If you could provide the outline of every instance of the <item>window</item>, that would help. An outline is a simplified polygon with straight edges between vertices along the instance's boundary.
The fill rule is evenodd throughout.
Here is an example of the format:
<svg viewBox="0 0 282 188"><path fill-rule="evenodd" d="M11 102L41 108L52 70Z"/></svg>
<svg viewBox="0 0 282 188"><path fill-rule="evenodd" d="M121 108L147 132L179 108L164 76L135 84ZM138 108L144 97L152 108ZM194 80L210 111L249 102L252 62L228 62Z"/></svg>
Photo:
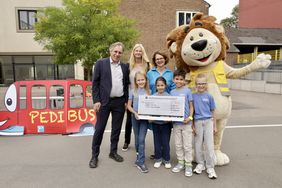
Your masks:
<svg viewBox="0 0 282 188"><path fill-rule="evenodd" d="M185 11L177 11L176 14L177 19L176 22L177 26L180 26L185 24L189 24L192 18L197 12Z"/></svg>
<svg viewBox="0 0 282 188"><path fill-rule="evenodd" d="M8 89L8 87L0 86L0 92L1 90L0 99L1 103L0 104L0 111L8 111L8 110L5 104L6 104L5 100L5 96ZM4 116L3 118L1 113L1 116L0 121L4 119Z"/></svg>
<svg viewBox="0 0 282 188"><path fill-rule="evenodd" d="M86 107L89 108L93 108L92 92L92 85L90 85L86 87Z"/></svg>
<svg viewBox="0 0 282 188"><path fill-rule="evenodd" d="M27 101L26 96L26 85L20 85L19 90L20 88L19 92L20 96L20 109L26 109L26 104L27 106L26 101Z"/></svg>
<svg viewBox="0 0 282 188"><path fill-rule="evenodd" d="M13 78L14 73L13 70L12 57L10 56L0 56L0 64L2 71L0 74L1 74L0 83L1 84L9 85L13 83L14 81L14 76Z"/></svg>
<svg viewBox="0 0 282 188"><path fill-rule="evenodd" d="M54 62L53 61L53 56L34 56L35 68L35 76L37 80L49 80L47 79L53 80L54 78L55 71L54 69L55 65L50 63Z"/></svg>
<svg viewBox="0 0 282 188"><path fill-rule="evenodd" d="M64 107L64 87L60 85L52 85L50 88L50 92L49 96L50 96L49 104L49 108L52 109L63 109Z"/></svg>
<svg viewBox="0 0 282 188"><path fill-rule="evenodd" d="M33 85L32 88L31 92L32 100L32 108L35 109L45 109L46 107L46 87L43 85Z"/></svg>
<svg viewBox="0 0 282 188"><path fill-rule="evenodd" d="M34 25L37 21L36 16L37 10L25 10L19 9L17 10L18 18L18 29L21 31L27 31L34 30Z"/></svg>
<svg viewBox="0 0 282 188"><path fill-rule="evenodd" d="M72 65L66 64L62 64L58 66L59 72L59 79L74 79L74 74L75 76L74 70L74 66Z"/></svg>
<svg viewBox="0 0 282 188"><path fill-rule="evenodd" d="M70 108L81 108L83 105L84 96L83 95L83 89L81 85L75 84L71 84L70 87Z"/></svg>

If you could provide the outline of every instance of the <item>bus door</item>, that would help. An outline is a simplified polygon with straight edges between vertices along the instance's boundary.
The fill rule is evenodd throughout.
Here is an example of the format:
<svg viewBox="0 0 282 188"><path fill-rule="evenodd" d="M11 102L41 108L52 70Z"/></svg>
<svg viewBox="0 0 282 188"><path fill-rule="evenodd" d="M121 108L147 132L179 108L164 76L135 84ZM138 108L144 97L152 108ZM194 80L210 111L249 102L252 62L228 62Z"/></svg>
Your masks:
<svg viewBox="0 0 282 188"><path fill-rule="evenodd" d="M85 126L93 126L96 119L95 117L96 117L93 109L93 105L92 98L89 94L90 91L91 93L91 82L82 81L73 83L72 82L69 86L69 105L68 114L67 133L69 133L80 132L84 125Z"/></svg>

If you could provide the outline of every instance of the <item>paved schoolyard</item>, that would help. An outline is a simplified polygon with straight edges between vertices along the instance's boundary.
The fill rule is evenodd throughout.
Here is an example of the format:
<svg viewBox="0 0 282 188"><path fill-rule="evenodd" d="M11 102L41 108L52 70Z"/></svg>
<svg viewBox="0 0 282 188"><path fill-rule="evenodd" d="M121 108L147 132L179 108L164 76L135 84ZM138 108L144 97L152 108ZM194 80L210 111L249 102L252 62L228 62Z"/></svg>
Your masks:
<svg viewBox="0 0 282 188"><path fill-rule="evenodd" d="M108 158L109 146L109 137L110 133L105 133L100 155L99 158L99 167L96 169L89 169L88 164L91 154L91 136L79 137L73 137L58 135L27 135L19 137L0 137L0 187L50 187L54 188L59 187L113 187L130 188L149 187L160 188L171 187L175 188L182 187L254 187L282 187L282 108L282 95L269 94L239 91L232 91L233 105L232 117L229 122L229 126L225 131L222 147L222 151L226 152L232 161L229 165L215 168L218 175L218 180L209 180L206 174L194 175L190 178L185 177L183 173L173 173L162 166L160 169L153 169L153 161L147 158L147 162L150 172L147 174L140 173L133 164L135 159L135 154L132 143L130 149L126 152L118 151L126 160L122 163L118 163ZM146 155L148 156L153 153L152 132L148 132L146 147ZM171 147L172 164L176 163L172 137ZM124 134L122 133L120 139L120 147L122 147Z"/></svg>

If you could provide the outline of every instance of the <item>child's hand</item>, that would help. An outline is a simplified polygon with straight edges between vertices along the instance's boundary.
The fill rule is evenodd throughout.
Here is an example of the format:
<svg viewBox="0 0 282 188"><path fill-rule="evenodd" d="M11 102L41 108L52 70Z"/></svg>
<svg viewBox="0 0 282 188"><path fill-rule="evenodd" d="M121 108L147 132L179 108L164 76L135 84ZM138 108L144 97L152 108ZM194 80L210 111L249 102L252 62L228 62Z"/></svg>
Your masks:
<svg viewBox="0 0 282 188"><path fill-rule="evenodd" d="M186 124L188 124L190 120L191 119L187 118L185 119L184 119L183 123Z"/></svg>
<svg viewBox="0 0 282 188"><path fill-rule="evenodd" d="M138 112L137 114L135 111L134 115L137 120L139 120Z"/></svg>
<svg viewBox="0 0 282 188"><path fill-rule="evenodd" d="M216 134L217 132L217 128L214 124L213 129L213 133Z"/></svg>
<svg viewBox="0 0 282 188"><path fill-rule="evenodd" d="M196 136L196 133L195 126L192 126L192 131L194 136Z"/></svg>

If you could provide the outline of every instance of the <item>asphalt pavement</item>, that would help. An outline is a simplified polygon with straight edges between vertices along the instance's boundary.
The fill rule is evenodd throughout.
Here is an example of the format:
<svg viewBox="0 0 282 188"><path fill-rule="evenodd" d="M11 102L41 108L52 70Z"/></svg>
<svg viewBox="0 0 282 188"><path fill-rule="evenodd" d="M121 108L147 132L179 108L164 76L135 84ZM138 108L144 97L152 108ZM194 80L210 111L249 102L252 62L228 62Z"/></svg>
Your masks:
<svg viewBox="0 0 282 188"><path fill-rule="evenodd" d="M162 166L158 170L153 167L154 160L149 159L149 155L153 154L153 146L152 131L148 132L146 140L146 162L149 169L149 173L143 175L134 165L135 157L135 153L133 145L133 135L129 150L125 152L120 151L124 141L124 132L120 135L119 153L126 159L121 163L117 163L108 157L110 146L110 135L109 130L105 132L100 154L99 159L99 166L95 169L89 169L88 164L91 157L91 148L92 136L76 137L57 135L28 135L17 137L0 137L0 187L10 188L15 187L28 188L33 187L38 188L76 187L109 188L107 187L134 188L146 187L162 188L171 187L175 188L188 187L207 187L211 188L215 187L219 188L224 187L237 188L262 188L266 187L277 188L282 188L282 95L260 93L232 90L233 108L231 117L223 137L222 151L228 154L231 161L229 165L214 168L218 176L217 180L210 180L205 172L199 176L195 174L191 177L185 177L183 172L177 173L173 173ZM173 138L171 140L171 156L173 166L177 162L175 154ZM110 129L109 125L106 129Z"/></svg>

